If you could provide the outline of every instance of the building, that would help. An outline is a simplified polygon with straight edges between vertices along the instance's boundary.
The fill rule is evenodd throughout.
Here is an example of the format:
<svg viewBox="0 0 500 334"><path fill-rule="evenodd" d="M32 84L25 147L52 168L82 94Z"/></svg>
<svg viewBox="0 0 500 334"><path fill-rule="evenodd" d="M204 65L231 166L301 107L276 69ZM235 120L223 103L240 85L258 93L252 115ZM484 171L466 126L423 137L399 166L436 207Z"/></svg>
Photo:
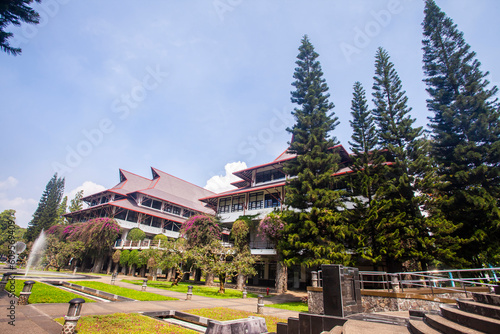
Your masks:
<svg viewBox="0 0 500 334"><path fill-rule="evenodd" d="M152 180L120 169L119 174L120 182L110 189L87 196L81 199L89 206L82 210L66 214L66 216L72 223L84 221L98 217L113 217L123 229L122 238L115 243L117 248L123 247L128 233L133 228L139 228L146 233L145 245L157 234L163 234L168 237L178 238L181 225L194 214L212 214L216 213L197 199L215 194L212 192L154 168L151 168L152 174Z"/></svg>
<svg viewBox="0 0 500 334"><path fill-rule="evenodd" d="M285 185L288 177L283 170L284 165L287 161L294 160L296 156L285 151L271 162L238 171L233 174L242 180L232 183L237 189L209 196L199 199L220 215L222 227L230 230L233 223L241 216L251 216L254 226L256 227L261 219L274 210L282 211L285 194ZM257 257L256 267L257 275L249 280L249 284L267 286L274 286L277 267L277 255L274 245L264 238L258 235L255 228L250 232L250 244L251 254ZM304 267L296 266L288 269L288 283L290 288L305 287L308 277L308 273ZM337 151L341 157L340 170L334 175L341 175L351 171L349 167L352 163L349 155L342 145L332 148ZM341 183L336 187L344 187Z"/></svg>
<svg viewBox="0 0 500 334"><path fill-rule="evenodd" d="M217 194L197 186L152 167L152 180L120 169L120 182L115 186L107 190L84 197L83 200L88 204L88 208L65 215L73 222L85 221L97 217L114 217L124 231L121 237L115 244L115 249L141 249L148 248L153 237L158 234L163 234L168 237L178 238L181 225L194 214L219 215L223 231L223 242L230 246L228 236L233 223L241 216L251 217L254 227L268 214L275 210L282 211L287 177L283 169L286 162L296 158L296 156L285 151L273 161L232 173L241 180L233 183L235 189ZM258 273L249 280L248 284L273 287L275 283L277 264L277 255L274 245L263 237L259 236L255 227L250 234L250 244L251 254L257 257L256 268ZM297 267L288 268L288 283L290 288L305 287L308 277L308 272L305 268ZM339 145L331 149L338 151L341 158L340 169L334 176L349 173L352 162L348 153L343 146ZM133 243L126 240L128 232L133 228L139 228L146 233L146 238L143 242ZM346 185L337 183L336 188L342 188Z"/></svg>

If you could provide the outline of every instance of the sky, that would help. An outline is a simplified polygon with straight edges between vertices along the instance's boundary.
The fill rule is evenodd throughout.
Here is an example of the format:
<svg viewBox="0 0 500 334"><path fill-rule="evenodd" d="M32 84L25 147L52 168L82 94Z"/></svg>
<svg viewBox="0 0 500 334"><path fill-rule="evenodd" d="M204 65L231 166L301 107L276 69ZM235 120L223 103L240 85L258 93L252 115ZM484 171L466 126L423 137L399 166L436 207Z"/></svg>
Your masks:
<svg viewBox="0 0 500 334"><path fill-rule="evenodd" d="M18 225L26 227L49 180L56 172L66 180L65 192L71 200L77 190L83 189L86 196L119 183L119 168L150 178L153 167L216 192L227 189L232 171L272 161L287 148L290 136L286 129L294 124L290 99L296 58L302 37L307 34L317 53L340 124L332 133L349 152L352 87L355 81L360 81L366 89L370 107L376 50L380 45L387 50L402 81L417 125L426 126L430 114L426 107L427 95L423 81L421 41L424 0L197 0L151 0L144 2L125 0L43 0L41 5L34 6L41 15L40 25L24 25L10 29L15 35L10 44L23 48L22 55L16 57L0 52L0 154L0 210L15 209ZM436 0L437 4L456 23L482 64L482 70L490 72L489 80L500 87L499 0Z"/></svg>

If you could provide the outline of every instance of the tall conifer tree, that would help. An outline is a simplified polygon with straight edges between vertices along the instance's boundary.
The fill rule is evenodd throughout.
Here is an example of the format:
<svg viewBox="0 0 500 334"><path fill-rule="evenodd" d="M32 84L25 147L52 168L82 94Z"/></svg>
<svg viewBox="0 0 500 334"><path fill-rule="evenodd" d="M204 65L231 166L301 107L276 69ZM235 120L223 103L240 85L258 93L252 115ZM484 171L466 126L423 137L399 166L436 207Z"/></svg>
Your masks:
<svg viewBox="0 0 500 334"><path fill-rule="evenodd" d="M386 50L379 48L376 55L373 99L380 144L392 161L387 169L385 181L379 191L381 198L389 201L380 223L377 240L381 246L381 254L385 254L389 271L402 271L404 261L407 269L419 269L426 270L428 263L437 257L449 258L450 252L448 235L454 226L441 218L436 210L432 210L433 215L429 216L423 213L421 209L426 209L431 212L430 202L431 198L429 194L433 192L434 172L432 162L429 158L428 153L429 147L428 142L423 136L423 127L414 127L415 119L410 116L411 108L407 106L406 92L402 88L402 83Z"/></svg>
<svg viewBox="0 0 500 334"><path fill-rule="evenodd" d="M65 181L64 178L58 178L57 172L48 183L43 193L38 206L33 216L32 220L28 223L28 227L25 235L26 241L32 241L36 239L40 233L42 229L46 230L57 223L59 217Z"/></svg>
<svg viewBox="0 0 500 334"><path fill-rule="evenodd" d="M500 213L499 205L500 193L500 115L498 103L494 96L497 92L497 87L489 88L489 83L485 78L489 73L480 71L480 62L476 59L476 55L465 41L463 34L452 21L436 4L433 0L426 0L423 27L423 66L427 88L430 98L427 102L428 109L435 114L430 119L433 139L432 154L439 165L439 173L446 182L442 194L447 200L443 202L441 208L448 219L462 226L455 234L458 240L466 239L469 243L458 253L469 265L480 266L486 263L500 263Z"/></svg>
<svg viewBox="0 0 500 334"><path fill-rule="evenodd" d="M379 213L387 202L377 197L376 193L384 179L385 169L383 164L384 158L378 148L378 136L374 118L368 106L365 91L360 82L356 82L353 87L353 98L351 104L351 111L352 119L350 123L353 133L349 143L353 152L351 169L352 173L344 177L347 181L352 193L350 200L353 204L353 209L345 211L354 230L354 246L360 255L377 266L381 261L380 246L377 239L378 235L377 231L380 221Z"/></svg>
<svg viewBox="0 0 500 334"><path fill-rule="evenodd" d="M325 263L349 263L349 256L345 251L344 239L348 231L342 220L343 216L338 210L342 205L340 192L332 190L333 186L332 176L338 169L339 156L333 147L338 143L330 134L339 123L331 110L335 107L329 100L328 87L324 78L318 56L308 38L304 35L297 58L293 85L296 89L291 92L291 101L297 105L293 112L296 123L289 131L293 138L289 148L289 152L298 156L285 166L285 172L293 177L287 184L285 204L289 207L297 210L287 212L284 216L285 224L284 235L278 247L283 250L286 265L301 264L309 267Z"/></svg>

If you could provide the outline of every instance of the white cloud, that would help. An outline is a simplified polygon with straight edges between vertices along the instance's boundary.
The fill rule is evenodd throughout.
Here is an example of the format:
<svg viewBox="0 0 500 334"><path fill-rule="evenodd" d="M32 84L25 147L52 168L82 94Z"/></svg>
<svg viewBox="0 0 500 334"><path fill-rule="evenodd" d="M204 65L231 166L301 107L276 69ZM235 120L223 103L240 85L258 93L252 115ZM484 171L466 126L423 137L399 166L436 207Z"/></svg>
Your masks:
<svg viewBox="0 0 500 334"><path fill-rule="evenodd" d="M10 175L5 181L0 181L0 201L0 211L11 209L16 210L16 222L19 226L23 227L27 227L28 222L31 220L33 214L36 209L38 202L34 199L28 198L28 199L20 197L11 198L3 191L14 188L18 185L18 180Z"/></svg>
<svg viewBox="0 0 500 334"><path fill-rule="evenodd" d="M84 191L83 195L86 196L108 189L101 185L95 183L91 181L86 181L81 185L72 190L64 196L68 196L68 203L75 197L76 193L82 190Z"/></svg>
<svg viewBox="0 0 500 334"><path fill-rule="evenodd" d="M18 180L15 178L11 176L10 176L4 181L0 181L0 190L6 190L10 188L14 188L18 183Z"/></svg>
<svg viewBox="0 0 500 334"><path fill-rule="evenodd" d="M229 183L242 180L231 173L248 168L245 162L238 161L238 162L227 163L225 166L225 175L217 175L210 178L207 182L204 188L213 192L218 193L234 189L236 188Z"/></svg>

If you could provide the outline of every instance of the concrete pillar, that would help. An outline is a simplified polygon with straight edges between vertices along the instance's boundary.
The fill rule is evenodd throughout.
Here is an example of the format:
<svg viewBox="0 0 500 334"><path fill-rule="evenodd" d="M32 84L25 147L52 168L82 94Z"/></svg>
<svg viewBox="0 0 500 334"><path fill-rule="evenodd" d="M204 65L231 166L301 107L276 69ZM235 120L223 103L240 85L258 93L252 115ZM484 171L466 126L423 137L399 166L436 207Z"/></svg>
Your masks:
<svg viewBox="0 0 500 334"><path fill-rule="evenodd" d="M261 314L265 313L263 311L264 305L263 298L265 298L261 295L258 295L257 313L257 314Z"/></svg>
<svg viewBox="0 0 500 334"><path fill-rule="evenodd" d="M67 314L64 318L65 320L62 330L61 334L71 334L75 333L76 326L80 317L81 308L86 301L81 298L76 298L69 301L69 306Z"/></svg>
<svg viewBox="0 0 500 334"><path fill-rule="evenodd" d="M0 282L0 291L4 291L5 289L5 287L9 280L11 275L16 274L15 272L7 272L3 274L2 279Z"/></svg>
<svg viewBox="0 0 500 334"><path fill-rule="evenodd" d="M117 277L117 273L115 272L114 272L111 277L111 285L115 285L116 277Z"/></svg>
<svg viewBox="0 0 500 334"><path fill-rule="evenodd" d="M397 293L400 292L400 289L398 275L396 274L391 274L391 287L393 291L393 292Z"/></svg>
<svg viewBox="0 0 500 334"><path fill-rule="evenodd" d="M143 279L143 282L141 291L146 291L148 279Z"/></svg>
<svg viewBox="0 0 500 334"><path fill-rule="evenodd" d="M316 271L312 271L311 274L312 287L318 287L318 273Z"/></svg>
<svg viewBox="0 0 500 334"><path fill-rule="evenodd" d="M188 286L187 297L186 295L186 300L191 300L192 298L193 293L192 292L193 286L189 285L191 286Z"/></svg>
<svg viewBox="0 0 500 334"><path fill-rule="evenodd" d="M23 289L20 293L20 295L18 301L18 305L28 305L29 299L33 285L33 284L37 283L34 281L26 281L25 280Z"/></svg>
<svg viewBox="0 0 500 334"><path fill-rule="evenodd" d="M247 288L246 286L244 287L243 288L242 298L245 299L247 298Z"/></svg>

